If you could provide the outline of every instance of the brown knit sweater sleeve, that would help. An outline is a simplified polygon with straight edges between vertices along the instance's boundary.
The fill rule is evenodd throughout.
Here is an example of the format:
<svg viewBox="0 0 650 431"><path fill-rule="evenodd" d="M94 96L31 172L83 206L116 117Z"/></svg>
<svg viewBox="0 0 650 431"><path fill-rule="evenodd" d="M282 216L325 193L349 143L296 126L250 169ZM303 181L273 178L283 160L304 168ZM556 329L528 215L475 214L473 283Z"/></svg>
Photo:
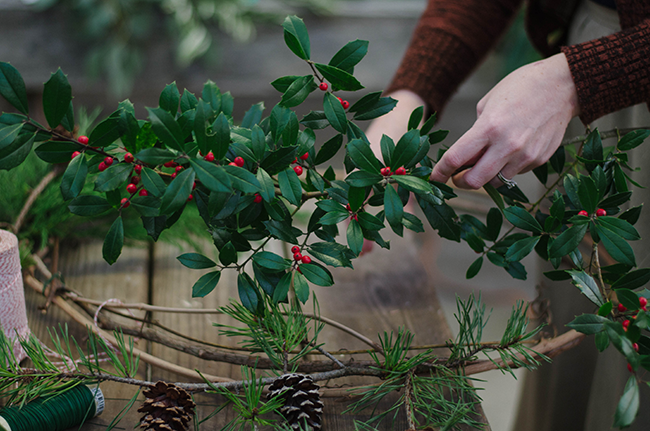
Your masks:
<svg viewBox="0 0 650 431"><path fill-rule="evenodd" d="M643 102L650 101L650 20L647 19L641 23L606 37L562 48L562 52L566 55L578 95L581 111L580 118L583 123L588 124L606 114ZM621 24L626 23L622 17Z"/></svg>
<svg viewBox="0 0 650 431"><path fill-rule="evenodd" d="M462 82L487 54L507 27L523 0L429 0L427 8L419 20L408 49L394 78L386 93L400 89L409 89L425 100L431 112L442 110L448 100Z"/></svg>

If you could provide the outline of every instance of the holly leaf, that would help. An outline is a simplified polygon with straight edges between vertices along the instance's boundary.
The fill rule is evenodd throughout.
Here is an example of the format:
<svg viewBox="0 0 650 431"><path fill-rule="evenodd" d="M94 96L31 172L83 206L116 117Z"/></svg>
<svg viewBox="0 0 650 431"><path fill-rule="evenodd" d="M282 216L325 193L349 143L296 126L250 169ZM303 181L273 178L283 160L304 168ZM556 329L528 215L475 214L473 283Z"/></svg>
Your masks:
<svg viewBox="0 0 650 431"><path fill-rule="evenodd" d="M352 74L333 66L317 63L313 64L325 79L332 83L332 85L341 90L346 91L355 91L365 88Z"/></svg>
<svg viewBox="0 0 650 431"><path fill-rule="evenodd" d="M174 180L167 187L163 196L160 210L160 214L165 215L169 215L175 212L185 205L190 194L195 180L195 172L191 169L185 169L180 172Z"/></svg>
<svg viewBox="0 0 650 431"><path fill-rule="evenodd" d="M99 196L89 195L83 195L77 197L70 202L68 208L72 214L83 216L93 216L101 214L112 208L111 204L105 199Z"/></svg>
<svg viewBox="0 0 650 431"><path fill-rule="evenodd" d="M214 261L203 255L198 253L185 253L178 256L177 259L182 264L188 268L193 269L204 269L213 267L217 265Z"/></svg>
<svg viewBox="0 0 650 431"><path fill-rule="evenodd" d="M330 61L329 65L345 71L351 71L354 66L360 62L367 53L369 44L369 42L365 40L361 40L357 39L349 42L334 55Z"/></svg>
<svg viewBox="0 0 650 431"><path fill-rule="evenodd" d="M183 152L184 150L184 140L182 131L179 125L171 114L162 108L152 108L146 107L152 126L152 130L165 146Z"/></svg>
<svg viewBox="0 0 650 431"><path fill-rule="evenodd" d="M527 211L523 208L514 206L510 206L504 210L504 214L507 220L512 224L517 227L521 229L538 233L544 231L540 225L534 217Z"/></svg>
<svg viewBox="0 0 650 431"><path fill-rule="evenodd" d="M200 297L201 298L212 292L217 285L220 279L221 271L214 271L204 275L198 279L195 283L192 288L192 298Z"/></svg>
<svg viewBox="0 0 650 431"><path fill-rule="evenodd" d="M567 324L567 326L581 333L588 335L592 335L603 331L604 327L604 323L608 321L608 319L604 317L598 315L592 314L583 314L577 317L571 322Z"/></svg>
<svg viewBox="0 0 650 431"><path fill-rule="evenodd" d="M257 252L253 257L253 261L259 265L260 267L275 271L277 272L287 270L291 267L291 262L274 253L265 251Z"/></svg>
<svg viewBox="0 0 650 431"><path fill-rule="evenodd" d="M347 130L347 119L344 108L335 96L328 92L327 91L324 95L323 105L326 118L332 127L339 132L345 134Z"/></svg>
<svg viewBox="0 0 650 431"><path fill-rule="evenodd" d="M592 276L583 271L570 270L572 271L566 271L572 276L572 283L591 301L599 307L605 303L598 287Z"/></svg>
<svg viewBox="0 0 650 431"><path fill-rule="evenodd" d="M88 171L88 167L85 156L78 156L71 160L61 179L60 188L63 199L67 201L77 197L83 188Z"/></svg>
<svg viewBox="0 0 650 431"><path fill-rule="evenodd" d="M245 273L242 273L238 275L237 281L238 291L241 303L246 308L253 313L256 313L258 306L259 296L258 291L256 287L254 282L249 275Z"/></svg>
<svg viewBox="0 0 650 431"><path fill-rule="evenodd" d="M4 98L14 107L24 114L28 116L28 102L25 84L23 79L17 69L7 62L0 62L0 94Z"/></svg>
<svg viewBox="0 0 650 431"><path fill-rule="evenodd" d="M60 68L54 73L52 73L50 79L45 83L43 93L43 111L49 126L54 129L59 125L65 116L69 109L72 98L71 87L66 77Z"/></svg>
<svg viewBox="0 0 650 431"><path fill-rule="evenodd" d="M631 425L634 421L638 413L640 403L638 383L635 376L630 376L626 384L622 395L617 406L614 418L614 427L623 428Z"/></svg>
<svg viewBox="0 0 650 431"><path fill-rule="evenodd" d="M124 239L124 228L122 219L120 215L111 226L104 240L102 251L104 260L110 265L116 262L122 251Z"/></svg>
<svg viewBox="0 0 650 431"><path fill-rule="evenodd" d="M286 17L283 23L284 33L284 39L286 44L295 55L304 60L310 60L310 43L307 29L303 20L296 16L292 15Z"/></svg>
<svg viewBox="0 0 650 431"><path fill-rule="evenodd" d="M300 264L300 270L307 280L312 283L316 285L325 287L333 285L334 283L331 273L326 269L319 265L312 263L307 264Z"/></svg>

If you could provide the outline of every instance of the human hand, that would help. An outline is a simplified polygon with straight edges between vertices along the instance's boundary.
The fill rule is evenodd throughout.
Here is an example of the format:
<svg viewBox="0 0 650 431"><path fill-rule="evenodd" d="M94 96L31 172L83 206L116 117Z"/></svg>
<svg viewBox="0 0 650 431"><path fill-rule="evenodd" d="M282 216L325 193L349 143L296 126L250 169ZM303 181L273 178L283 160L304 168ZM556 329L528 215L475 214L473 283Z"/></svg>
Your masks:
<svg viewBox="0 0 650 431"><path fill-rule="evenodd" d="M444 183L452 176L455 184L460 188L477 189L490 181L496 187L504 184L495 178L500 171L505 178L510 179L519 173L527 172L544 163L550 158L559 146L569 121L579 114L578 98L565 55L558 54L549 58L521 67L508 75L480 100L477 106L477 119L473 126L444 154L434 168L430 179ZM454 175L458 171L466 166L471 168Z"/></svg>

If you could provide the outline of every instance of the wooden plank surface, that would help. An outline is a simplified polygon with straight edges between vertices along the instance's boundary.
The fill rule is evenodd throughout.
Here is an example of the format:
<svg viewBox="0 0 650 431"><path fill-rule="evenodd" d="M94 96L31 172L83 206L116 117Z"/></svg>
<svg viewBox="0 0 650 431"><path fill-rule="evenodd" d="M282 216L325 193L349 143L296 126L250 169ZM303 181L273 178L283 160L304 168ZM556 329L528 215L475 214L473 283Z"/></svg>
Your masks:
<svg viewBox="0 0 650 431"><path fill-rule="evenodd" d="M435 293L434 282L427 271L435 262L434 245L438 238L429 230L426 234L414 235L407 231L405 238L391 237L391 250L387 251L375 246L372 252L354 261L355 270L336 268L332 270L336 284L330 287L311 286L319 301L321 315L343 323L374 340L385 331L396 331L401 325L415 333L415 344L434 344L446 342L452 336ZM111 267L101 260L101 244L93 243L62 253L60 266L68 287L88 297L104 301L115 297L125 302L150 302L156 305L193 308L216 308L228 304L230 298L238 298L235 272L224 271L217 288L204 299L191 298L191 287L203 272L184 268L175 257L188 250L162 243L155 244L152 254L145 248L126 248L116 264ZM163 325L196 338L219 344L232 345L236 342L219 334L211 322L230 323L224 316L156 313L150 317ZM191 369L198 369L214 375L240 378L239 366L203 360L154 343L150 348L152 354ZM123 385L103 383L102 387L108 400L106 413L82 427L82 431L98 431L104 428L135 393L136 388ZM354 429L353 419L367 419L368 413L341 416L341 412L348 407L350 400L346 398L325 398L324 430ZM45 339L45 328L68 320L54 306L44 315L37 308L45 299L29 293L27 301L30 325L39 338ZM355 338L334 328L326 327L319 338L331 352L340 349L366 349L366 345ZM187 380L171 373L153 368L149 372L143 365L139 378L179 381ZM201 426L202 431L218 430L234 416L228 409ZM198 414L201 419L209 414L220 401L213 396L202 396L197 399L199 405ZM136 404L119 426L128 430L139 421ZM379 429L408 429L402 413L395 424L385 421ZM330 384L356 385L376 381L358 378L350 378ZM70 323L75 335L83 338L84 332L76 323ZM204 254L215 258L212 244L205 244ZM145 351L149 347L142 339L137 346Z"/></svg>

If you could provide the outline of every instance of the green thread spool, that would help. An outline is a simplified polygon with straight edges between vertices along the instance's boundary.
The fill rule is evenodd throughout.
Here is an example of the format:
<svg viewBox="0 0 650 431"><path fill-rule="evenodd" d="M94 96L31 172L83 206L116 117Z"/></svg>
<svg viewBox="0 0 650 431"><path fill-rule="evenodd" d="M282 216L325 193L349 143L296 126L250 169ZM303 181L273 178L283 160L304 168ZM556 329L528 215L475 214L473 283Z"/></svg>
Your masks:
<svg viewBox="0 0 650 431"><path fill-rule="evenodd" d="M44 399L39 398L25 405L21 408L12 406L0 410L0 431L63 431L69 428L77 427L87 420L97 416L104 411L104 396L98 387L89 387L85 385L79 385L59 395Z"/></svg>

